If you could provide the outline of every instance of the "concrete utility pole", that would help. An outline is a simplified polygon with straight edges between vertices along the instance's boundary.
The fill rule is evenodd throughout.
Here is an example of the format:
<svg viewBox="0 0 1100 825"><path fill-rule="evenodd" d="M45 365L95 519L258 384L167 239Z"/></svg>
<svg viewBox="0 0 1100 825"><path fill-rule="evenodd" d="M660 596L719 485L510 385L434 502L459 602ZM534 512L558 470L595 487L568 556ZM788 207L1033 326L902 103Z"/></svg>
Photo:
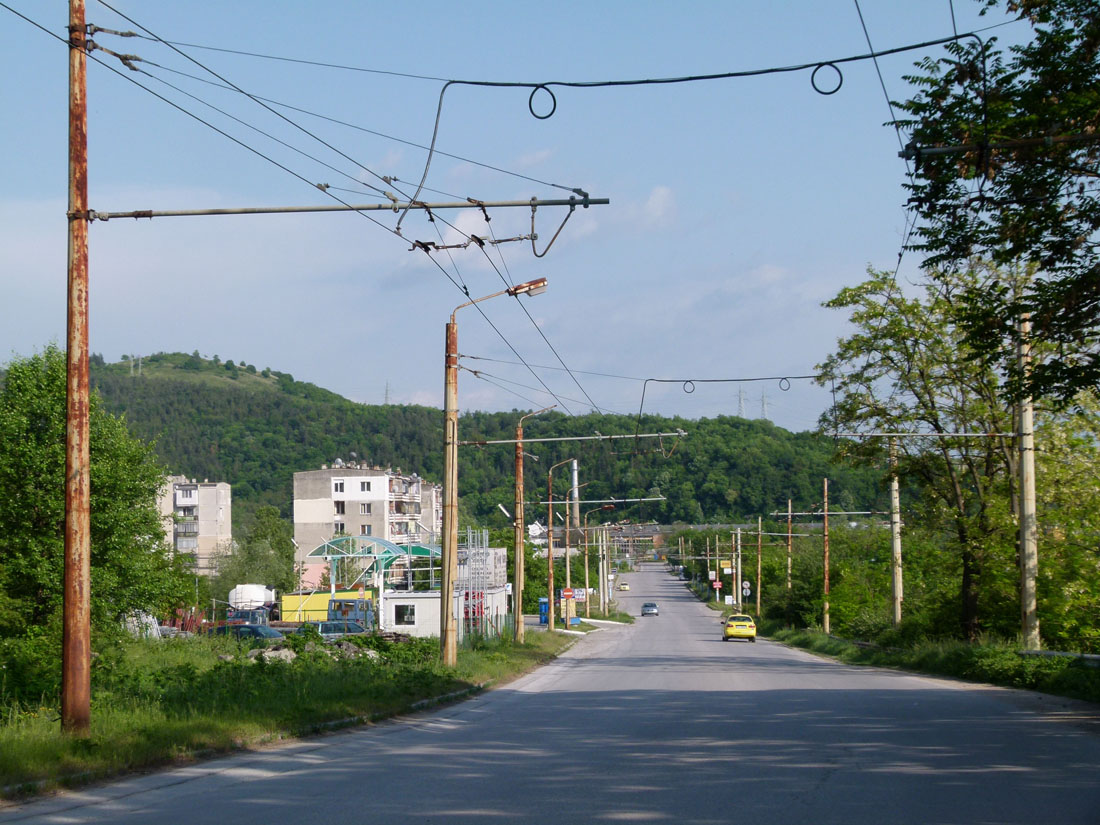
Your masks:
<svg viewBox="0 0 1100 825"><path fill-rule="evenodd" d="M738 612L744 612L742 589L742 561L741 528L737 528L736 533L736 546L735 579L733 584L735 592L735 600L738 608Z"/></svg>
<svg viewBox="0 0 1100 825"><path fill-rule="evenodd" d="M1036 585L1038 562L1033 417L1032 399L1028 397L1020 402L1018 430L1020 505L1019 536L1021 619L1021 630L1025 649L1037 651L1040 647L1040 631L1037 610ZM1019 365L1022 376L1028 376L1031 368L1030 316L1026 313L1020 319L1018 349Z"/></svg>
<svg viewBox="0 0 1100 825"><path fill-rule="evenodd" d="M756 605L756 614L758 618L761 613L762 569L762 517L758 516L758 532L757 555Z"/></svg>
<svg viewBox="0 0 1100 825"><path fill-rule="evenodd" d="M827 477L824 481L823 520L824 589L823 614L823 630L825 634L830 634L829 595L829 543L828 520L828 482Z"/></svg>
<svg viewBox="0 0 1100 825"><path fill-rule="evenodd" d="M63 731L86 736L90 722L90 517L88 306L88 201L85 0L70 0L69 111L68 274L67 313L67 376L64 564L61 722Z"/></svg>
<svg viewBox="0 0 1100 825"><path fill-rule="evenodd" d="M890 493L891 509L892 579L893 623L895 627L900 626L902 615L903 587L901 545L901 527L899 483L897 473L897 461L896 440L890 439L890 466L891 470Z"/></svg>
<svg viewBox="0 0 1100 825"><path fill-rule="evenodd" d="M788 591L788 595L792 588L792 500L788 498L787 527L787 558L786 587Z"/></svg>
<svg viewBox="0 0 1100 825"><path fill-rule="evenodd" d="M571 494L572 502L570 526L574 535L580 527L579 496L579 474L578 461L574 458L571 468L572 477ZM565 545L569 546L568 539Z"/></svg>

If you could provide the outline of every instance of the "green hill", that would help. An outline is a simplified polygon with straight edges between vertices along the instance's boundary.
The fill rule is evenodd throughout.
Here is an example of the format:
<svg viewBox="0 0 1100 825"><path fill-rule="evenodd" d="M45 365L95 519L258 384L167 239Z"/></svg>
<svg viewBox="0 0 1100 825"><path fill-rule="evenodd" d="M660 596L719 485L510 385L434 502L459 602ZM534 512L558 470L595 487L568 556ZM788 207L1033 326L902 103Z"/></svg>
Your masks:
<svg viewBox="0 0 1100 825"><path fill-rule="evenodd" d="M171 473L232 483L235 527L249 523L258 505L271 504L290 517L293 473L344 458L416 472L432 481L442 480L442 411L420 406L359 404L284 373L177 353L144 357L140 366L93 358L92 381L110 411L124 415L135 434L152 441ZM878 473L831 464L832 439L808 433L791 433L768 422L727 416L694 420L647 415L639 422L633 417L593 415L571 417L550 413L525 422L527 438L619 433L688 431L686 439L532 444L528 449L542 460L525 462L528 502L545 498L547 467L572 456L579 460L586 499L665 496L667 501L640 505L619 515L638 520L701 522L731 521L786 508L789 497L802 509L821 499L822 478L828 476L836 509L883 509ZM512 509L513 449L505 446L460 448L460 505L462 516L486 527L508 524L497 503ZM464 414L458 423L462 440L509 439L521 411Z"/></svg>

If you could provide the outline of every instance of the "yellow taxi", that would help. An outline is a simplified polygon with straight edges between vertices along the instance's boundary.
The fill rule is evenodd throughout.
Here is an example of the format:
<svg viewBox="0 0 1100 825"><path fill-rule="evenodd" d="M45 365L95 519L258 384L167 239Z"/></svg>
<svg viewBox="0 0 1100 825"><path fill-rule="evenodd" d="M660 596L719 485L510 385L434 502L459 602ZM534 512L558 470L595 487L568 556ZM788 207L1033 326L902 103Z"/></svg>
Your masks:
<svg viewBox="0 0 1100 825"><path fill-rule="evenodd" d="M723 620L723 640L736 639L747 639L751 642L756 642L756 626L754 621L750 616L741 614L733 614Z"/></svg>
<svg viewBox="0 0 1100 825"><path fill-rule="evenodd" d="M631 586L625 581L623 581L618 584L617 589L620 591L629 591Z"/></svg>

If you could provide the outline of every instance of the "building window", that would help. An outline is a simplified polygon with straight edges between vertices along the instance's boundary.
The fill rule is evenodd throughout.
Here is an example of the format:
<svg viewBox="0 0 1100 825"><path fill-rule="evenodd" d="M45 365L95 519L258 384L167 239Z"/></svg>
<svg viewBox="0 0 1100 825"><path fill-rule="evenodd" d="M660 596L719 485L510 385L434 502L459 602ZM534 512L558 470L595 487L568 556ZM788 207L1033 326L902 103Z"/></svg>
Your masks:
<svg viewBox="0 0 1100 825"><path fill-rule="evenodd" d="M195 489L180 489L180 497L185 499L189 499L194 497Z"/></svg>
<svg viewBox="0 0 1100 825"><path fill-rule="evenodd" d="M367 536L372 535L372 526L368 524L362 524L360 530L360 535Z"/></svg>
<svg viewBox="0 0 1100 825"><path fill-rule="evenodd" d="M371 491L371 481L360 481L360 492L367 492Z"/></svg>
<svg viewBox="0 0 1100 825"><path fill-rule="evenodd" d="M345 514L345 501L335 501L334 504L335 510L335 514L340 515Z"/></svg>
<svg viewBox="0 0 1100 825"><path fill-rule="evenodd" d="M399 604L395 606L395 625L406 626L415 626L416 622L415 613L415 605L403 605Z"/></svg>
<svg viewBox="0 0 1100 825"><path fill-rule="evenodd" d="M360 515L370 515L372 512L372 507L371 503L360 503Z"/></svg>
<svg viewBox="0 0 1100 825"><path fill-rule="evenodd" d="M344 480L335 480L333 483L333 488L334 492L339 493L344 493Z"/></svg>
<svg viewBox="0 0 1100 825"><path fill-rule="evenodd" d="M343 522L335 522L334 524L333 531L335 535L341 535L345 534L345 526Z"/></svg>

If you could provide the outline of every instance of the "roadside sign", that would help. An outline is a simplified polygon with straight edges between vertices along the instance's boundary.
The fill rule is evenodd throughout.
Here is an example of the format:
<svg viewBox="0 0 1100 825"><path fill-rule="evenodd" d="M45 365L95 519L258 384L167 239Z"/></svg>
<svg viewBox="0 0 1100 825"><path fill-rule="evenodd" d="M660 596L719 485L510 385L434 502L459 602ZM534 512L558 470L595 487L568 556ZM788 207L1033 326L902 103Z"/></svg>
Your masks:
<svg viewBox="0 0 1100 825"><path fill-rule="evenodd" d="M717 566L718 566L724 569L732 568L733 565L731 560L725 559L718 561Z"/></svg>
<svg viewBox="0 0 1100 825"><path fill-rule="evenodd" d="M727 595L723 598L726 605L734 605L734 597L731 595Z"/></svg>
<svg viewBox="0 0 1100 825"><path fill-rule="evenodd" d="M717 571L713 570L708 570L708 577L710 580L714 580L717 576Z"/></svg>
<svg viewBox="0 0 1100 825"><path fill-rule="evenodd" d="M720 581L715 580L712 584L714 589L718 590L721 589L722 585L721 581Z"/></svg>
<svg viewBox="0 0 1100 825"><path fill-rule="evenodd" d="M751 583L747 580L743 580L741 585L743 589L747 589L751 587Z"/></svg>
<svg viewBox="0 0 1100 825"><path fill-rule="evenodd" d="M577 601L587 601L587 594L584 588L575 589L573 598Z"/></svg>
<svg viewBox="0 0 1100 825"><path fill-rule="evenodd" d="M751 589L749 588L743 588L742 592L743 596L747 597L751 595Z"/></svg>
<svg viewBox="0 0 1100 825"><path fill-rule="evenodd" d="M732 568L728 567L723 567L723 571L722 569L723 574L727 575L731 575L732 573Z"/></svg>
<svg viewBox="0 0 1100 825"><path fill-rule="evenodd" d="M565 599L572 599L574 596L574 592L572 588L566 588L562 590L562 597Z"/></svg>

